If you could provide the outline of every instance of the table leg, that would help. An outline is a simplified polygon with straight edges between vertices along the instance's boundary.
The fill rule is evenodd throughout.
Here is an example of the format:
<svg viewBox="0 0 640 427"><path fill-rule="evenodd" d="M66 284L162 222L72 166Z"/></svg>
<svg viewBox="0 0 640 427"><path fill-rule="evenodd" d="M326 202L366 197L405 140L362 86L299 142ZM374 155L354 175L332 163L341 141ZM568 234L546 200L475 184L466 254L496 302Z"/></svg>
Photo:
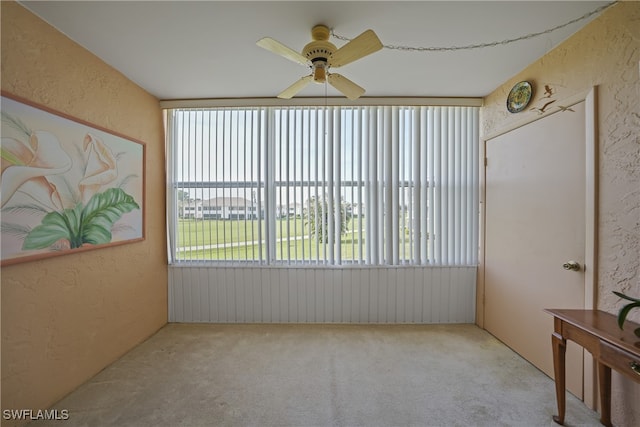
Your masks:
<svg viewBox="0 0 640 427"><path fill-rule="evenodd" d="M601 411L601 416L600 423L606 426L611 426L610 412L611 398L611 368L598 361L598 372L599 388Z"/></svg>
<svg viewBox="0 0 640 427"><path fill-rule="evenodd" d="M565 365L566 345L566 341L559 332L554 332L552 336L552 343L554 368L556 392L556 397L558 409L558 415L553 415L553 420L560 425L564 424L566 398L565 383Z"/></svg>

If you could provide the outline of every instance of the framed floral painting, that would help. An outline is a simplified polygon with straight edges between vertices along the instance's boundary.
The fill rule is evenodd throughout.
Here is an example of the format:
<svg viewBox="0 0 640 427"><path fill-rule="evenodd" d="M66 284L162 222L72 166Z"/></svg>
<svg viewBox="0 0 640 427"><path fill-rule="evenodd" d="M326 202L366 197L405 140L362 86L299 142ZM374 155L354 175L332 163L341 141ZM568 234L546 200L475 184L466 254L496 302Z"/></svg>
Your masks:
<svg viewBox="0 0 640 427"><path fill-rule="evenodd" d="M5 265L104 247L140 241L144 239L144 183L145 147L143 143L2 92L1 97L1 204L1 265Z"/></svg>

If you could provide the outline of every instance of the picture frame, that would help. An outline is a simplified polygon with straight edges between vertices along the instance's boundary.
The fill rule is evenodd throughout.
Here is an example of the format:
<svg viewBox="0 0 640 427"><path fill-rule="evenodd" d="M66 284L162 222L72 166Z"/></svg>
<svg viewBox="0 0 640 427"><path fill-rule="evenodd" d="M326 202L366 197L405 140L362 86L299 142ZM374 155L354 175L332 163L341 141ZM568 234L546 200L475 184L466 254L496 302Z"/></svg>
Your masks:
<svg viewBox="0 0 640 427"><path fill-rule="evenodd" d="M2 167L0 181L1 217L0 266L138 242L145 240L145 172L146 148L145 143L10 94L5 91L0 91Z"/></svg>

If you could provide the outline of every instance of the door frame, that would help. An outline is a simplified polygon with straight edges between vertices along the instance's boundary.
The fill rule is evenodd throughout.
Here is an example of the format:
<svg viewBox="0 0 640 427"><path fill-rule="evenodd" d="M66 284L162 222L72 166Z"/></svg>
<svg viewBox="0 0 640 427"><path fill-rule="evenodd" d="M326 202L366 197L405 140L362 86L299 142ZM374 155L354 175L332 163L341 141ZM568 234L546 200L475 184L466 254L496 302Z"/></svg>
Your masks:
<svg viewBox="0 0 640 427"><path fill-rule="evenodd" d="M584 197L585 217L584 290L584 309L593 309L597 307L597 288L598 222L598 156L597 97L597 86L563 100L556 105L570 106L585 101L585 193ZM480 143L480 184L479 259L476 300L476 322L478 326L484 329L485 306L485 257L486 197L486 149L488 141L502 135L558 112L558 109L551 109L546 113L514 122L506 127L481 138ZM589 408L596 409L598 399L597 395L596 366L592 356L585 350L584 355L583 394L585 403ZM551 352L551 338L548 345Z"/></svg>

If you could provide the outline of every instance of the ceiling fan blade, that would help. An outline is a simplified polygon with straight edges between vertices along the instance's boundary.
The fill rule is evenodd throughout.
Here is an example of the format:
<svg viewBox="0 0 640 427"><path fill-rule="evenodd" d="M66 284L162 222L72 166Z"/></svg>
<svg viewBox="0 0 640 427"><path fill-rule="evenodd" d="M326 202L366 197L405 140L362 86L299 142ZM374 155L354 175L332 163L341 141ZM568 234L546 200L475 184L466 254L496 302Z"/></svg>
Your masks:
<svg viewBox="0 0 640 427"><path fill-rule="evenodd" d="M330 84L346 96L348 99L353 100L357 99L365 93L365 89L359 86L350 80L343 76L339 74L330 74L327 79Z"/></svg>
<svg viewBox="0 0 640 427"><path fill-rule="evenodd" d="M309 75L302 78L296 82L280 93L277 97L284 99L289 99L296 95L300 91L310 83L313 81L313 76Z"/></svg>
<svg viewBox="0 0 640 427"><path fill-rule="evenodd" d="M347 43L332 54L329 59L328 62L331 67L340 67L364 57L381 49L383 46L375 32L369 29Z"/></svg>
<svg viewBox="0 0 640 427"><path fill-rule="evenodd" d="M305 57L299 53L294 50L275 40L269 37L265 37L256 42L257 45L267 50L277 54L286 58L294 62L296 62L306 66L310 65L310 61Z"/></svg>

